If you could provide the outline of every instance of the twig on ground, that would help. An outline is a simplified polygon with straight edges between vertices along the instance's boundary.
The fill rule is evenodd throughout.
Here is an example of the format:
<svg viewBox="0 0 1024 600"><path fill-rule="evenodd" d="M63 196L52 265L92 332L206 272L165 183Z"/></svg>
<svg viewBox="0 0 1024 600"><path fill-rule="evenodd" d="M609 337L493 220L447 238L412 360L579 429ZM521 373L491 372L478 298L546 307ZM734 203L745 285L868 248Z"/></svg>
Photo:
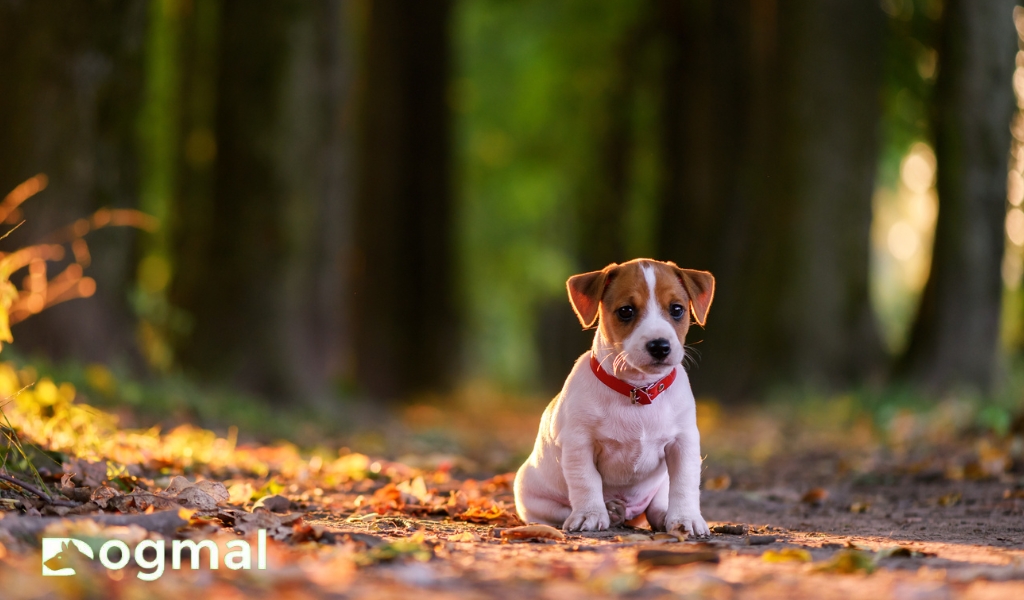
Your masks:
<svg viewBox="0 0 1024 600"><path fill-rule="evenodd" d="M16 486L44 500L50 504L57 506L77 507L80 503L73 501L54 498L44 491L32 485L4 473L0 473L0 479Z"/></svg>

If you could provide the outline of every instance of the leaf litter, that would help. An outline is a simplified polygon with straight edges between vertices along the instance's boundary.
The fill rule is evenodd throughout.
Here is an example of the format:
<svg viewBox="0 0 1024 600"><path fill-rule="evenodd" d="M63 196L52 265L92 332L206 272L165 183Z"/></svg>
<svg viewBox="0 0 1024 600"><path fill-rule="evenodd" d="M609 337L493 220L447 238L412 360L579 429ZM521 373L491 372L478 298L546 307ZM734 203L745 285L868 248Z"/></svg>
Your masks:
<svg viewBox="0 0 1024 600"><path fill-rule="evenodd" d="M730 419L736 430L712 430L707 437L708 457L727 455L722 439L734 440L732 460L710 459L702 505L714 535L705 541L629 527L603 532L567 534L551 526L521 523L514 510L511 473L498 471L479 478L444 463L418 466L348 451L305 454L293 445L251 446L193 427L139 431L120 429L115 419L79 405L73 390L54 385L21 394L37 403L44 399L60 418L50 423L31 404L6 409L19 436L58 459L39 466L40 479L59 506L13 485L0 485L0 574L15 599L57 590L55 580L38 577L38 536L63 532L90 538L215 540L218 545L237 538L254 542L257 530L267 531L270 570L262 573L210 572L203 576L185 571L141 587L131 567L120 580L92 566L60 590L108 590L108 594L179 598L181 584L201 588L206 596L233 588L253 597L272 597L286 586L292 593L370 598L389 595L533 597L541 587L566 598L615 596L626 593L663 594L816 596L822 584L784 578L794 570L828 580L847 597L877 598L902 586L928 581L958 594L983 581L1010 594L1024 583L1020 517L1024 512L1024 486L1002 442L969 445L966 451L945 453L962 470L916 458L914 446L889 455L885 447L859 444L846 451L790 439L784 448L766 451L765 435L774 422L758 414ZM21 385L20 373L0 362L0 388ZM1001 527L1007 543L992 545L992 526ZM854 589L843 581L863 577ZM742 430L751 421L761 429Z"/></svg>

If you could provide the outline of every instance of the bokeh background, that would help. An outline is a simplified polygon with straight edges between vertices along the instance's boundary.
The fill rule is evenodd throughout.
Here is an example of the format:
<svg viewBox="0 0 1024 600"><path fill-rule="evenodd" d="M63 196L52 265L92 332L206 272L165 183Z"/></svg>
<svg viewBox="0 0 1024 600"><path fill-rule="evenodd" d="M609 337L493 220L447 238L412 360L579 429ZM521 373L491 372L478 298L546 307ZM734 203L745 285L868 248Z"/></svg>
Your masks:
<svg viewBox="0 0 1024 600"><path fill-rule="evenodd" d="M539 414L593 334L581 331L563 291L567 276L644 255L715 273L718 285L707 327L689 334L700 359L689 375L704 407L813 396L863 399L878 407L970 397L978 420L1005 432L1022 405L1024 194L1024 53L1020 53L1024 15L1012 0L558 0L276 0L0 0L0 185L7 228L25 222L0 243L5 253L47 240L66 249L30 260L11 277L21 290L5 360L77 385L79 393L143 426L164 419L269 429L296 421L301 432L364 431L368 421L399 410L415 423L452 418L442 406L487 406L492 420Z"/></svg>

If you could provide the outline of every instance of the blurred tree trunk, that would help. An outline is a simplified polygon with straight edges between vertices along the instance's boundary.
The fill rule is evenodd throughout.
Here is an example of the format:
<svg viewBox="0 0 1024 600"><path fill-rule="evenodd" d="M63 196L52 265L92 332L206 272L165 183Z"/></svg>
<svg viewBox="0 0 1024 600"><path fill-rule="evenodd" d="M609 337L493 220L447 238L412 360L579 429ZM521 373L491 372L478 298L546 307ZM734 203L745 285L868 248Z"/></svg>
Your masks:
<svg viewBox="0 0 1024 600"><path fill-rule="evenodd" d="M197 99L187 119L186 150L193 187L211 190L215 202L184 203L178 214L177 246L183 266L172 291L172 301L192 314L192 333L179 352L185 365L211 376L229 376L246 387L282 401L326 399L332 385L347 377L350 336L345 318L352 203L350 161L353 60L351 5L335 1L259 3L225 0L218 15L206 15L219 23L215 111L211 99ZM203 30L200 24L194 42L202 45ZM195 79L192 84L200 88L208 83Z"/></svg>
<svg viewBox="0 0 1024 600"><path fill-rule="evenodd" d="M143 46L147 25L147 4L141 0L95 3L69 1L35 2L0 0L0 76L4 90L0 97L0 195L4 195L20 182L42 171L49 176L49 188L23 205L26 224L2 243L5 250L42 240L44 236L104 206L136 208L139 178L135 131L142 98ZM109 361L123 358L141 367L134 340L135 320L127 298L135 269L132 229L114 228L89 235L92 263L85 273L97 279L97 292L93 297L58 305L14 327L15 347L24 352L40 352L54 359L72 358L83 361Z"/></svg>
<svg viewBox="0 0 1024 600"><path fill-rule="evenodd" d="M869 225L879 134L883 15L877 5L850 0L788 2L779 6L762 2L722 3L694 0L681 5L665 1L663 21L672 44L666 71L664 160L667 177L659 236L660 257L685 267L711 270L719 282L707 330L690 333L703 359L691 375L696 392L739 397L778 382L833 386L849 384L878 369L882 354L868 298Z"/></svg>
<svg viewBox="0 0 1024 600"><path fill-rule="evenodd" d="M357 212L356 294L354 298L357 379L364 390L377 397L394 398L449 386L460 363L458 295L452 241L454 237L454 208L450 175L450 112L447 101L450 54L448 33L451 4L448 0L425 2L372 2L369 17L363 127L360 146L360 187Z"/></svg>
<svg viewBox="0 0 1024 600"><path fill-rule="evenodd" d="M654 2L645 1L636 22L626 27L614 48L614 61L610 66L609 88L603 99L605 119L596 125L595 170L598 176L583 182L575 207L577 219L576 262L585 270L596 270L614 262L623 262L637 257L629 256L629 233L626 221L630 206L631 170L640 143L635 116L639 89L645 85L657 86L655 69L651 69L658 29ZM539 353L539 381L542 392L554 394L561 388L567 374L576 360L592 343L594 332L582 329L563 294L545 301L539 306L536 324L536 341Z"/></svg>
<svg viewBox="0 0 1024 600"><path fill-rule="evenodd" d="M1008 155L1011 139L1009 124L1016 104L1011 84L1018 42L1012 19L1013 0L976 3L965 0L950 0L944 3L939 46L939 68L936 84L933 125L937 163L937 185L939 208L931 272L899 372L910 380L938 392L961 384L988 391L994 381L1002 295L1001 266L1004 250L1003 225L1006 213Z"/></svg>

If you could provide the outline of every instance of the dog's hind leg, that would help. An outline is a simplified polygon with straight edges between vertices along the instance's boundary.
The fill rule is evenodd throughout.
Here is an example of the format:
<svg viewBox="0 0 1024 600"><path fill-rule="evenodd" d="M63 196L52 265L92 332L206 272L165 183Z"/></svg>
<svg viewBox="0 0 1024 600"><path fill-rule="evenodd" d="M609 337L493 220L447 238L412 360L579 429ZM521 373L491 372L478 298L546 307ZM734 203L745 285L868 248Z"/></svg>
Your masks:
<svg viewBox="0 0 1024 600"><path fill-rule="evenodd" d="M645 511L648 523L654 531L665 531L668 506L669 486L669 479L666 477Z"/></svg>
<svg viewBox="0 0 1024 600"><path fill-rule="evenodd" d="M541 523L561 528L571 512L571 508L551 499L525 494L516 498L517 504L517 511L521 519L528 523Z"/></svg>
<svg viewBox="0 0 1024 600"><path fill-rule="evenodd" d="M522 466L517 473L514 484L514 492L517 514L525 523L541 523L560 528L571 513L571 508L566 501L565 505L546 495L538 494L537 475L536 469L527 463Z"/></svg>

